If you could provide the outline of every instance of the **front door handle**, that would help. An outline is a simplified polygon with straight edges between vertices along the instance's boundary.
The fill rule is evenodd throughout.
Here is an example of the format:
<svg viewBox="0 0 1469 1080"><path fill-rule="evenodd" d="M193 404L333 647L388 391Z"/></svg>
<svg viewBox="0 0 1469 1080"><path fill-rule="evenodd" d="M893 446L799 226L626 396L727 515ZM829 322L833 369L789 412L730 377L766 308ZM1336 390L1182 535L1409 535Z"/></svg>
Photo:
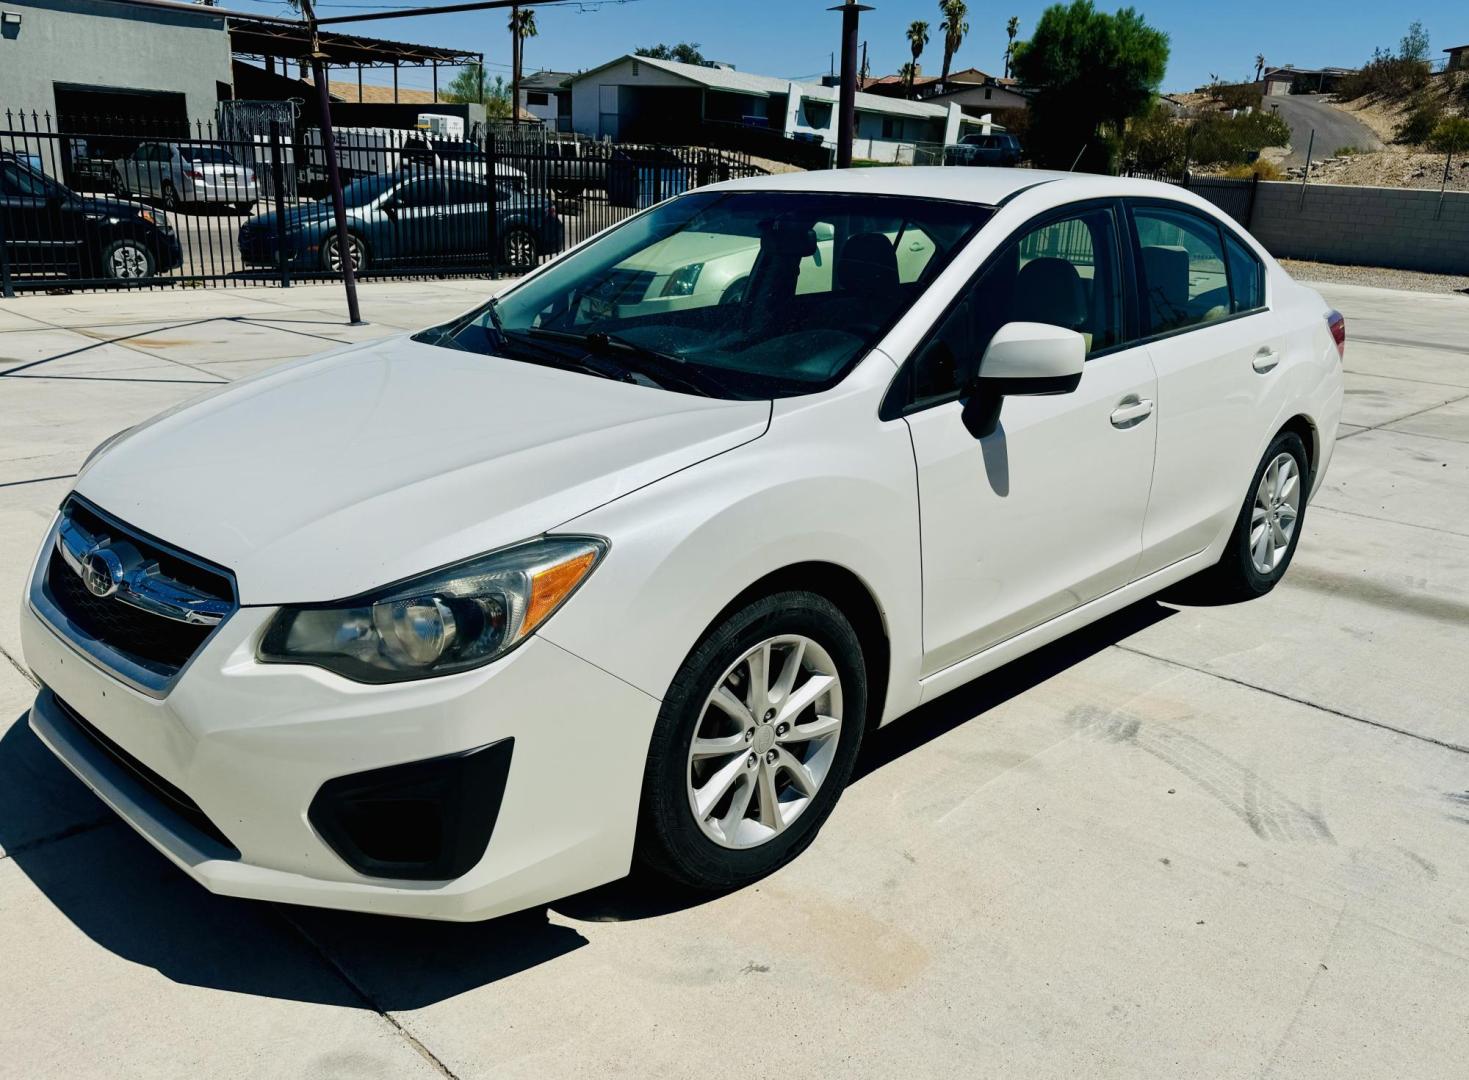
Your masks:
<svg viewBox="0 0 1469 1080"><path fill-rule="evenodd" d="M1280 360L1280 355L1275 349L1268 347L1261 347L1254 356L1252 363L1254 370L1259 373L1267 373L1276 367Z"/></svg>
<svg viewBox="0 0 1469 1080"><path fill-rule="evenodd" d="M1122 429L1129 428L1139 423L1150 415L1154 407L1154 402L1150 399L1142 399L1130 398L1124 400L1111 414L1110 419L1113 426Z"/></svg>

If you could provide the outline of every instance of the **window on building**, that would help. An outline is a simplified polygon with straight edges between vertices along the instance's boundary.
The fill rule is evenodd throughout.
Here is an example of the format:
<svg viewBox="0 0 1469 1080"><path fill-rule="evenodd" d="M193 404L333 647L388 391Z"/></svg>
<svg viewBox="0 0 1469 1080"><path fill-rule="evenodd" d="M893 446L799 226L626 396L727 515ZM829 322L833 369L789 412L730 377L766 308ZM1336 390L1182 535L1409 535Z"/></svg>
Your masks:
<svg viewBox="0 0 1469 1080"><path fill-rule="evenodd" d="M526 95L526 101L528 106L547 106L549 103L549 96L547 92L528 91Z"/></svg>
<svg viewBox="0 0 1469 1080"><path fill-rule="evenodd" d="M899 132L899 123L895 118L885 115L882 119L882 138L887 139L893 139L897 137Z"/></svg>

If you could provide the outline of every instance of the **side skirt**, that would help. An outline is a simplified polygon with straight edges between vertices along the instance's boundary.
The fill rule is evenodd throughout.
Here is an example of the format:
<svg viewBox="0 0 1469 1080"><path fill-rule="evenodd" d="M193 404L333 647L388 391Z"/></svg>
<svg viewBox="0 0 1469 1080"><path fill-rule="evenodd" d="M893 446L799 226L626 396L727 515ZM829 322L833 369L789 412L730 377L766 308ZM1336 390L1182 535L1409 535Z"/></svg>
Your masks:
<svg viewBox="0 0 1469 1080"><path fill-rule="evenodd" d="M1076 630L1201 571L1218 561L1222 545L1216 543L1208 548L1123 587L1095 599L1047 622L990 647L983 651L923 678L920 682L920 703L924 703Z"/></svg>

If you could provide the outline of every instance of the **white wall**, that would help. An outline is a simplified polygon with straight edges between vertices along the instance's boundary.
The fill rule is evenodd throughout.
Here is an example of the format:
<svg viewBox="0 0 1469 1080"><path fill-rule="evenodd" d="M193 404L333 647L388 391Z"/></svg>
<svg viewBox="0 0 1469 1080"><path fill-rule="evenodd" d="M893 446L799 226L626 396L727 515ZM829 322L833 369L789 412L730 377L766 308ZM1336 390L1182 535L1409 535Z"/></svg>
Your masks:
<svg viewBox="0 0 1469 1080"><path fill-rule="evenodd" d="M136 7L102 0L0 0L0 9L21 13L22 20L17 32L0 35L0 108L56 113L53 83L70 83L120 89L172 92L185 94L189 120L213 120L217 98L216 82L232 83L231 52L223 17L202 6L195 11Z"/></svg>
<svg viewBox="0 0 1469 1080"><path fill-rule="evenodd" d="M602 134L599 123L601 88L626 86L647 87L661 86L687 88L697 85L687 80L649 64L640 64L634 59L626 59L597 73L579 78L572 83L572 128L578 133L596 138ZM607 133L615 138L615 133Z"/></svg>

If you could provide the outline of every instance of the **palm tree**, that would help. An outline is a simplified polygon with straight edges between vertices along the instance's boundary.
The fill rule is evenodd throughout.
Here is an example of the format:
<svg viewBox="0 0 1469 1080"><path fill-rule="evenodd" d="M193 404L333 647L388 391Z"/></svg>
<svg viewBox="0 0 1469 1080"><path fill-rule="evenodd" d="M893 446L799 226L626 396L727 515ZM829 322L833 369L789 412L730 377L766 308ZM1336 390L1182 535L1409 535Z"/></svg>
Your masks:
<svg viewBox="0 0 1469 1080"><path fill-rule="evenodd" d="M924 47L929 43L929 25L927 21L921 20L913 20L907 29L906 36L909 43L913 59L908 71L906 81L909 97L913 97L913 87L918 69L918 62Z"/></svg>
<svg viewBox="0 0 1469 1080"><path fill-rule="evenodd" d="M1255 74L1254 81L1258 82L1261 78L1265 64L1265 58L1263 54L1257 54L1255 61Z"/></svg>
<svg viewBox="0 0 1469 1080"><path fill-rule="evenodd" d="M905 96L911 96L911 88L914 80L915 72L915 65L911 62L905 62L900 68L898 73L905 92Z"/></svg>
<svg viewBox="0 0 1469 1080"><path fill-rule="evenodd" d="M940 24L940 29L944 36L944 54L941 80L946 90L952 60L969 28L967 21L967 6L964 0L940 0L939 5L943 17Z"/></svg>
<svg viewBox="0 0 1469 1080"><path fill-rule="evenodd" d="M1017 16L1011 16L1008 21L1006 29L1008 40L1005 56L1005 66L1004 73L1006 78L1010 78L1015 39L1017 35L1019 20Z"/></svg>
<svg viewBox="0 0 1469 1080"><path fill-rule="evenodd" d="M512 6L508 26L512 36L512 91L511 110L512 124L518 127L520 108L519 92L522 70L523 48L523 39L538 36L534 10Z"/></svg>

